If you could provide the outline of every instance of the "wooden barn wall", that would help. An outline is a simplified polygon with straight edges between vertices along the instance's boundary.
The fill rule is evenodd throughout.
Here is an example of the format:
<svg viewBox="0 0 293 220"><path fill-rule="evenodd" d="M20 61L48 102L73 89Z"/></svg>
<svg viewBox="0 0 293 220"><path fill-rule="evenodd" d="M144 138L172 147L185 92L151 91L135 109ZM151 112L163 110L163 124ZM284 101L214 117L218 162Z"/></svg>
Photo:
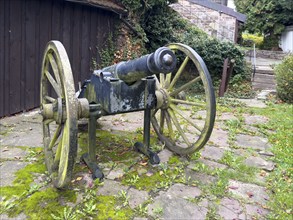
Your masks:
<svg viewBox="0 0 293 220"><path fill-rule="evenodd" d="M68 54L71 64L76 86L79 81L83 82L85 79L89 79L91 62L93 58L99 63L100 59L97 50L103 48L105 42L108 38L110 32L114 31L114 27L119 18L114 13L93 7L64 1L65 0L1 0L0 3L0 117L6 116L34 108L39 106L39 97L41 69L41 62L46 43L51 40L58 40L63 43Z"/></svg>

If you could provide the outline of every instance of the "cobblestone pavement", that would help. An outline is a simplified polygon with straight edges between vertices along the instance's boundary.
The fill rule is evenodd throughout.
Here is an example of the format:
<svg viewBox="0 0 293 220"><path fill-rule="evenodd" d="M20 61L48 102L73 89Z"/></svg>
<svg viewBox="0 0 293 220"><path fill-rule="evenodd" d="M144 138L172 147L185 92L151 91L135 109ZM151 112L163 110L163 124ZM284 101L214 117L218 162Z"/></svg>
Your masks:
<svg viewBox="0 0 293 220"><path fill-rule="evenodd" d="M271 159L273 155L270 150L271 146L267 138L261 133L258 125L267 123L268 119L264 116L252 115L246 112L240 115L232 112L218 112L214 129L209 142L200 152L202 154L195 154L190 158L180 157L165 149L160 151L161 164L157 166L150 166L144 157L135 152L130 147L117 150L114 160L111 156L105 157L103 152L98 152L98 159L105 175L103 184L93 187L94 183L85 166L77 160L75 176L71 184L71 190L75 192L76 200L69 201L56 197L60 207L67 206L82 210L86 209L82 201L87 201L87 189L94 189L98 204L104 203L98 198L114 198L117 203L112 200L111 205L115 203L112 212L117 213L127 210L130 216L116 217L128 219L256 219L265 219L269 211L265 208L269 198L264 182L266 178L275 166ZM0 119L0 166L1 170L0 187L15 186L16 172L36 162L42 153L36 149L42 148L42 139L41 118L37 110L26 113ZM99 137L110 148L122 145L131 146L133 140L141 136L143 113L132 113L102 118L98 120L97 142L99 143ZM41 186L26 197L32 199L32 195L54 187L47 181L47 173L34 175L33 183ZM92 213L83 211L94 219L103 215L99 205L93 205ZM227 128L238 122L240 117L244 133L239 132L233 133ZM247 102L254 107L266 107L262 101L252 100ZM9 209L6 203L4 213L0 214L0 219L12 219L8 217ZM29 214L25 211L17 214L14 219L26 219ZM80 131L79 136L79 144L82 146L87 133ZM49 210L49 201L43 201L39 209ZM110 138L99 134L99 130L110 133ZM125 152L129 153L131 157L123 157ZM242 166L248 176L242 175ZM35 219L42 219L36 212ZM6 200L1 195L2 203ZM110 217L111 210L107 209ZM109 150L104 149L107 155ZM41 200L46 198L40 197Z"/></svg>

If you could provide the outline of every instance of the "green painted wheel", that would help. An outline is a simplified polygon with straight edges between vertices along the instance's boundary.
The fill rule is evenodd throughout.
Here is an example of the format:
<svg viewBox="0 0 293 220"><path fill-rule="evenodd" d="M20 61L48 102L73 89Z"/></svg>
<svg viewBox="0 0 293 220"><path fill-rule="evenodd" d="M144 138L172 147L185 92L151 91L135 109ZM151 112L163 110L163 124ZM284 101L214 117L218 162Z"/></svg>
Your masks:
<svg viewBox="0 0 293 220"><path fill-rule="evenodd" d="M183 44L169 44L168 47L175 53L178 58L177 67L175 71L165 75L162 73L157 81L156 91L157 101L157 108L153 111L151 120L152 125L160 140L168 148L172 151L178 154L183 155L192 153L202 148L208 141L214 125L216 111L215 96L211 78L205 64L200 56L191 48Z"/></svg>
<svg viewBox="0 0 293 220"><path fill-rule="evenodd" d="M77 153L77 135L78 105L78 101L75 95L74 81L70 64L67 54L63 45L58 41L50 41L47 45L44 54L42 65L41 88L41 98L41 110L43 117L43 140L45 156L45 162L48 170L52 177L54 185L58 188L64 187L71 179Z"/></svg>

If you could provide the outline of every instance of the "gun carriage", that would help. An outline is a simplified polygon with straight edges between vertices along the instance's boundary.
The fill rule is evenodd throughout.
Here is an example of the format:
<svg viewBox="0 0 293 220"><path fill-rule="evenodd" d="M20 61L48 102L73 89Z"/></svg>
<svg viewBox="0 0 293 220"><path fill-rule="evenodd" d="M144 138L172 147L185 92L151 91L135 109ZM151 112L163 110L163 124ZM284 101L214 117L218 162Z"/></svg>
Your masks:
<svg viewBox="0 0 293 220"><path fill-rule="evenodd" d="M96 153L96 127L97 119L103 116L140 111L144 111L143 143L137 142L134 147L137 151L147 155L151 164L158 164L160 160L157 154L150 150L150 130L152 126L160 141L173 152L180 155L190 154L202 148L210 137L214 124L216 108L215 103L215 97L211 79L205 64L199 55L187 45L176 43L159 48L155 52L130 61L120 63L98 70L94 70L89 80L85 81L81 88L76 93L70 63L64 47L59 41L51 41L47 44L44 54L42 65L41 88L41 113L43 117L43 138L46 166L57 188L63 188L71 179L77 154L78 138L78 120L82 118L88 118L88 152L81 157L93 174L93 178L103 178L103 173L97 164ZM200 99L186 97L187 91L198 86L202 87L203 92ZM187 79L184 73L187 68L190 69Z"/></svg>

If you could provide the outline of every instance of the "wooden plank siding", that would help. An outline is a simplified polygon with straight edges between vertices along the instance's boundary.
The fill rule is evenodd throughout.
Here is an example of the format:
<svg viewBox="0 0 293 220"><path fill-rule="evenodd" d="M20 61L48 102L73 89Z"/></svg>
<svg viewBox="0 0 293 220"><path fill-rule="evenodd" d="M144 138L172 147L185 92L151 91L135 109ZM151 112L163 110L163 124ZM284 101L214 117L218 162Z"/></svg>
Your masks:
<svg viewBox="0 0 293 220"><path fill-rule="evenodd" d="M5 60L5 50L4 46L5 42L4 34L1 33L4 33L5 23L5 3L4 1L0 1L0 41L0 73L4 73L2 74L0 74L0 115L4 115L4 106L5 102L4 95L5 91L4 84L4 78L5 68L4 64Z"/></svg>
<svg viewBox="0 0 293 220"><path fill-rule="evenodd" d="M100 60L97 48L101 49L107 39L109 34L113 32L115 24L119 21L119 16L112 12L97 8L62 0L1 0L0 3L0 117L6 116L38 107L40 98L40 90L41 64L44 50L48 41L53 40L58 40L63 43L68 54L71 64L75 81L76 89L79 81L83 81L90 78L92 59L96 59L99 64Z"/></svg>

